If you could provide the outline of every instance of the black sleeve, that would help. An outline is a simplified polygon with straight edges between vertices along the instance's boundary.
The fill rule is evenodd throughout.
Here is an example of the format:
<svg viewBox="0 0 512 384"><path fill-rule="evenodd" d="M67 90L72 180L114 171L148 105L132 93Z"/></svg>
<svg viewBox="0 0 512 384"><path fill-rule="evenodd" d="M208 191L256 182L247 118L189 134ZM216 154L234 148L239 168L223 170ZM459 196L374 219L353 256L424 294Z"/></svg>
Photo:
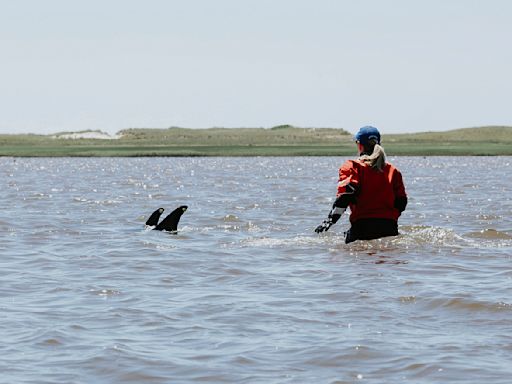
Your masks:
<svg viewBox="0 0 512 384"><path fill-rule="evenodd" d="M394 203L394 207L401 212L403 212L405 209L407 205L408 200L406 196L398 196L400 197L396 197Z"/></svg>
<svg viewBox="0 0 512 384"><path fill-rule="evenodd" d="M355 204L356 202L357 189L351 184L347 184L345 188L346 188L346 192L342 193L335 201L333 205L333 207L347 208L349 204Z"/></svg>

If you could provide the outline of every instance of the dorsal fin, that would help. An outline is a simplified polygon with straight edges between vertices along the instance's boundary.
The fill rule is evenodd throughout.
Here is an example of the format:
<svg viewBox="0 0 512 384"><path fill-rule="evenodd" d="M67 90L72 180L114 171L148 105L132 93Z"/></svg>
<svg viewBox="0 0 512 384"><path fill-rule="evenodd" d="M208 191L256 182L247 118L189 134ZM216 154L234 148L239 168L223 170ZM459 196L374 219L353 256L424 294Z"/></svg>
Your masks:
<svg viewBox="0 0 512 384"><path fill-rule="evenodd" d="M188 207L186 206L181 206L177 208L172 212L153 229L162 231L163 230L172 232L176 232L179 221L184 212L186 211Z"/></svg>
<svg viewBox="0 0 512 384"><path fill-rule="evenodd" d="M158 221L161 215L164 211L164 208L158 208L158 209L154 211L146 222L145 224L148 226L156 226L158 225Z"/></svg>

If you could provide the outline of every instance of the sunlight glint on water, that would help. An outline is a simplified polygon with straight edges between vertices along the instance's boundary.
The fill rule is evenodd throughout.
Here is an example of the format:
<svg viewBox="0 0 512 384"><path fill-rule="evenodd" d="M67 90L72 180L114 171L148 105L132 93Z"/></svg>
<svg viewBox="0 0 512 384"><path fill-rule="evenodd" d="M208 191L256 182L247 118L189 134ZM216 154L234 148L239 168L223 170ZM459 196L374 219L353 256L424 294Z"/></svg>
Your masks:
<svg viewBox="0 0 512 384"><path fill-rule="evenodd" d="M348 228L346 216L327 233L319 236L312 231L326 216L335 193L338 167L345 158L129 158L25 159L0 158L2 187L0 226L1 276L0 296L1 382L134 383L205 382L242 383L352 382L441 383L509 383L511 375L512 332L511 317L512 194L510 157L399 157L389 159L402 170L410 199L400 223L400 237L344 245L343 232ZM145 219L159 206L169 212L183 203L189 206L180 223L178 236L144 229Z"/></svg>

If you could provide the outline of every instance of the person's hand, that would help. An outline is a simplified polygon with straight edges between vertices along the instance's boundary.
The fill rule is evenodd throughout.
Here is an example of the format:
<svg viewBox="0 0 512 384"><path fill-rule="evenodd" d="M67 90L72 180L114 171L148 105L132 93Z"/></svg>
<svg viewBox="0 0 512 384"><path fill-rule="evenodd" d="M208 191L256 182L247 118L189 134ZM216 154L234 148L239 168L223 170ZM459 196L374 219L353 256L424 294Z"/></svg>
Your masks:
<svg viewBox="0 0 512 384"><path fill-rule="evenodd" d="M327 219L323 221L320 225L315 228L315 232L318 233L325 232L323 231L328 231L330 227L338 221L345 210L345 208L341 208L333 206L333 207L329 214Z"/></svg>
<svg viewBox="0 0 512 384"><path fill-rule="evenodd" d="M320 233L324 231L328 231L330 227L338 221L341 216L340 214L332 214L330 213L327 219L323 221L320 225L316 227L315 231L316 233Z"/></svg>
<svg viewBox="0 0 512 384"><path fill-rule="evenodd" d="M325 220L321 223L323 224L321 224L315 228L315 231L316 233L320 233L324 231L327 231L333 223L328 219Z"/></svg>

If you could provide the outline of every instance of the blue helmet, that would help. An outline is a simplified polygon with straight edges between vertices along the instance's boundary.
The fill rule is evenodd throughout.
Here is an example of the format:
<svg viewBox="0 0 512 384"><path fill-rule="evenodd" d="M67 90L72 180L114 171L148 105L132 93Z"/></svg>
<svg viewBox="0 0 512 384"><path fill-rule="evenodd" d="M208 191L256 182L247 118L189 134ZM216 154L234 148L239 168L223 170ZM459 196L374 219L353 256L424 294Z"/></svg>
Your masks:
<svg viewBox="0 0 512 384"><path fill-rule="evenodd" d="M379 144L381 139L379 130L378 129L372 126L365 126L359 129L359 130L354 137L355 141L356 141L360 143L364 146L368 145L370 140L373 139Z"/></svg>

